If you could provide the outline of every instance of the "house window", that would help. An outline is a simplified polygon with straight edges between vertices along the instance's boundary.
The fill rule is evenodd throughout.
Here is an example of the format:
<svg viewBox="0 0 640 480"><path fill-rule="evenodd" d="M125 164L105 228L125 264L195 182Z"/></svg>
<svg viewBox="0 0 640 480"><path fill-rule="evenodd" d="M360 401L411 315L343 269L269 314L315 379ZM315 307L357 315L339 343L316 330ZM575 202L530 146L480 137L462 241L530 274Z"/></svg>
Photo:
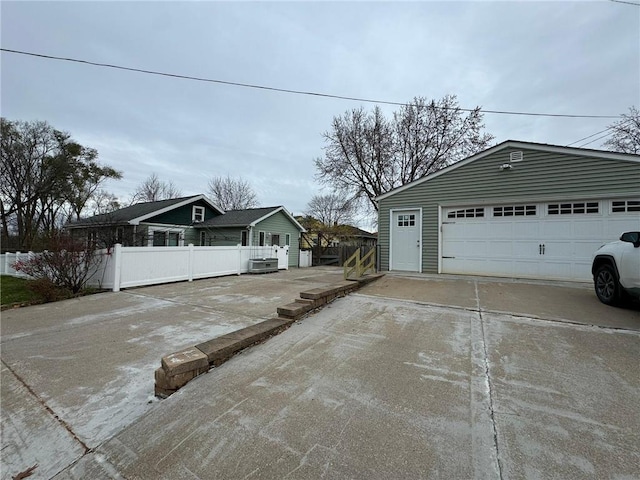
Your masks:
<svg viewBox="0 0 640 480"><path fill-rule="evenodd" d="M462 209L449 212L447 216L449 218L473 218L484 217L484 208L470 208L466 209Z"/></svg>
<svg viewBox="0 0 640 480"><path fill-rule="evenodd" d="M548 215L554 215L579 214L595 214L599 213L599 202L574 202L572 203L564 203L548 204Z"/></svg>
<svg viewBox="0 0 640 480"><path fill-rule="evenodd" d="M153 246L165 246L166 244L166 232L162 231L154 231L153 234Z"/></svg>
<svg viewBox="0 0 640 480"><path fill-rule="evenodd" d="M116 243L122 244L123 243L124 231L124 227L117 227L116 230Z"/></svg>
<svg viewBox="0 0 640 480"><path fill-rule="evenodd" d="M625 200L621 201L612 201L612 213L636 212L640 212L640 200Z"/></svg>
<svg viewBox="0 0 640 480"><path fill-rule="evenodd" d="M205 231L201 231L200 234L200 246L205 246L206 244L206 233Z"/></svg>
<svg viewBox="0 0 640 480"><path fill-rule="evenodd" d="M259 246L265 246L265 232L261 231L260 233L259 231Z"/></svg>
<svg viewBox="0 0 640 480"><path fill-rule="evenodd" d="M280 235L278 234L273 234L272 237L271 245L274 246L280 246Z"/></svg>
<svg viewBox="0 0 640 480"><path fill-rule="evenodd" d="M244 246L248 246L248 231L246 230L242 230L241 235L241 245Z"/></svg>
<svg viewBox="0 0 640 480"><path fill-rule="evenodd" d="M398 215L398 227L404 227L415 226L415 214L407 214L403 215Z"/></svg>
<svg viewBox="0 0 640 480"><path fill-rule="evenodd" d="M193 222L199 223L204 221L205 217L205 208L201 206L193 206L192 219Z"/></svg>
<svg viewBox="0 0 640 480"><path fill-rule="evenodd" d="M285 234L285 244L286 246L290 246L290 234Z"/></svg>
<svg viewBox="0 0 640 480"><path fill-rule="evenodd" d="M496 217L525 216L536 215L537 211L536 209L536 205L517 205L513 206L501 206L493 208L493 216Z"/></svg>

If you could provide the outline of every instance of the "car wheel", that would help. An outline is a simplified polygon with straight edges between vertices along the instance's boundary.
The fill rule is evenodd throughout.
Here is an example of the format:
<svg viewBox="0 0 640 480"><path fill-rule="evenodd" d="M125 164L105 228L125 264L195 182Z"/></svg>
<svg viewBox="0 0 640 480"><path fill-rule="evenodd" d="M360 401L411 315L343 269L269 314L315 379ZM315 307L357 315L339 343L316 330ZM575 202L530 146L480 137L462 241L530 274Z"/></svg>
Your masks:
<svg viewBox="0 0 640 480"><path fill-rule="evenodd" d="M618 303L620 299L620 288L615 271L611 265L605 264L598 268L595 274L594 281L595 291L597 296L602 303L609 305L614 305Z"/></svg>

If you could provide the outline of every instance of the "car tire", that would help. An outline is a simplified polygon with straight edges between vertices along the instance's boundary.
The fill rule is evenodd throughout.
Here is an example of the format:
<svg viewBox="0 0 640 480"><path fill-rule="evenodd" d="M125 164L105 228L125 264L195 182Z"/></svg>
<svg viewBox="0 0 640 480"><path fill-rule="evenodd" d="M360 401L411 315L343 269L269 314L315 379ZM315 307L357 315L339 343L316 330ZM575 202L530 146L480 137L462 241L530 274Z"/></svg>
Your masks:
<svg viewBox="0 0 640 480"><path fill-rule="evenodd" d="M594 277L594 284L596 295L602 303L609 305L616 305L620 302L621 296L621 290L615 270L610 264L604 264L597 268Z"/></svg>

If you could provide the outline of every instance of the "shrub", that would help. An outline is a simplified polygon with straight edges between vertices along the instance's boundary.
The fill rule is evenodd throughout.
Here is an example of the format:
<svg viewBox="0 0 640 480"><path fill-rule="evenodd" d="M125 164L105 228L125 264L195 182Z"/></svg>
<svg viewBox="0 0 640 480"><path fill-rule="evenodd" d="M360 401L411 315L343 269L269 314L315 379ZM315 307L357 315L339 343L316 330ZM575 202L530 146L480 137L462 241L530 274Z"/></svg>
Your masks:
<svg viewBox="0 0 640 480"><path fill-rule="evenodd" d="M17 262L12 266L16 271L20 271L35 279L47 280L56 287L68 290L74 294L78 293L85 287L87 282L95 272L99 264L100 258L97 254L95 247L76 240L66 235L53 237L50 243L50 249L38 254L27 260ZM43 284L40 288L47 288Z"/></svg>
<svg viewBox="0 0 640 480"><path fill-rule="evenodd" d="M66 289L55 285L52 281L47 278L39 278L29 282L26 287L32 292L43 302L53 302L72 297L72 293Z"/></svg>

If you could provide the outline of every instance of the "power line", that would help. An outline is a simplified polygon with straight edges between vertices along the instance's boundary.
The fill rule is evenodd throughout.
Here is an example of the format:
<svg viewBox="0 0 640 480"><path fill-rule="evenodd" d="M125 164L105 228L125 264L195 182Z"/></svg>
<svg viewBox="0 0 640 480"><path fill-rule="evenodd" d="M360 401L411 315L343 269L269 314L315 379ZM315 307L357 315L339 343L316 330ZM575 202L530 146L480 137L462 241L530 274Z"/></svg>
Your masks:
<svg viewBox="0 0 640 480"><path fill-rule="evenodd" d="M611 2L625 4L632 5L640 7L640 3L633 2L621 0L610 0Z"/></svg>
<svg viewBox="0 0 640 480"><path fill-rule="evenodd" d="M608 128L585 137L566 145L568 147L576 144L588 139L592 137L613 129L614 127L608 127Z"/></svg>
<svg viewBox="0 0 640 480"><path fill-rule="evenodd" d="M601 138L611 135L615 129L629 123L633 121L633 119L628 119L628 120L620 122L605 129L585 137L566 145L567 147L581 142L590 138L608 131L611 130L613 131L601 137L583 145L587 145Z"/></svg>
<svg viewBox="0 0 640 480"><path fill-rule="evenodd" d="M354 101L369 103L403 106L411 105L405 102L397 102L362 98L306 91L272 87L261 85L229 81L162 72L97 62L79 59L55 56L3 48L0 48L0 51L17 54L62 61L78 63L101 67L135 72L153 75L197 81L249 88L293 94ZM481 109L482 113L544 117L569 118L595 118L614 119L619 116L601 115L554 114L548 113L539 113L493 110L487 110ZM470 112L474 111L475 109L460 108L460 110Z"/></svg>
<svg viewBox="0 0 640 480"><path fill-rule="evenodd" d="M578 146L578 148L582 148L606 137L610 136L613 132L610 132L606 134L596 138L588 142Z"/></svg>

